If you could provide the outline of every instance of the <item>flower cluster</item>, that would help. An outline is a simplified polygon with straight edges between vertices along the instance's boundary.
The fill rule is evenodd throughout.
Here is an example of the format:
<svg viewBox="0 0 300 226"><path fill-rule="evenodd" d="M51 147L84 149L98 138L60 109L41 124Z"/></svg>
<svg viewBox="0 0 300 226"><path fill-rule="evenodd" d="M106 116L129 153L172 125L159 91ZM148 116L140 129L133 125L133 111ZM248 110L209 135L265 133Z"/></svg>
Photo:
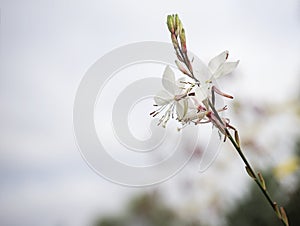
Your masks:
<svg viewBox="0 0 300 226"><path fill-rule="evenodd" d="M177 120L184 126L191 123L195 124L212 123L222 134L226 135L225 128L235 129L229 124L229 119L225 118L219 119L215 111L215 95L216 93L223 97L232 99L233 97L221 91L214 85L214 81L219 78L232 72L237 66L240 61L231 62L227 62L229 54L228 51L224 51L212 59L210 61L207 66L193 69L193 60L190 61L187 50L185 32L181 22L177 15L169 15L167 21L168 28L171 34L171 38L178 60L175 61L178 69L186 76L175 81L175 75L171 68L167 66L163 74L162 83L164 89L162 90L154 97L155 105L158 109L149 114L154 117L160 114L162 115L158 124L165 127L170 118L174 118ZM226 106L216 110L218 112L226 110ZM204 76L208 78L207 80L203 80Z"/></svg>
<svg viewBox="0 0 300 226"><path fill-rule="evenodd" d="M233 97L219 90L214 84L215 80L223 76L231 73L238 65L240 61L228 62L229 52L225 51L210 60L207 66L201 66L201 68L193 68L193 60L190 60L187 51L185 31L178 15L169 15L167 19L167 23L174 49L178 60L175 61L178 69L186 76L175 81L175 74L168 65L163 73L162 84L164 89L162 90L154 97L155 105L158 109L149 114L154 117L158 115L162 115L159 121L159 125L165 127L170 118L174 118L181 123L182 127L192 123L196 125L206 123L211 123L218 129L219 133L224 135L224 141L228 138L245 164L245 168L248 174L255 182L278 217L285 226L289 225L286 213L283 207L274 202L268 192L264 178L260 172L256 173L243 153L240 144L238 132L230 123L230 119L220 117L219 112L227 110L227 106L220 108L215 107L215 94L232 99ZM234 130L234 139L231 134L230 130Z"/></svg>

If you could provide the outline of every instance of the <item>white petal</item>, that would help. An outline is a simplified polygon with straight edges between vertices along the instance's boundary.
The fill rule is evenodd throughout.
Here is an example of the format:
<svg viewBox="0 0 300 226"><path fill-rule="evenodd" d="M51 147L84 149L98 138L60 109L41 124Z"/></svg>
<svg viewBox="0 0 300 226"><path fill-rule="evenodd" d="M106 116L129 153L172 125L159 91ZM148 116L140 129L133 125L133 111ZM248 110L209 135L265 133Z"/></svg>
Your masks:
<svg viewBox="0 0 300 226"><path fill-rule="evenodd" d="M210 88L211 88L210 84L206 83L202 85L201 86L196 88L195 91L195 96L197 100L197 101L201 102L207 98L210 94Z"/></svg>
<svg viewBox="0 0 300 226"><path fill-rule="evenodd" d="M172 94L175 94L176 89L175 78L175 77L174 73L169 66L168 65L165 69L164 74L163 72L162 84L164 88Z"/></svg>
<svg viewBox="0 0 300 226"><path fill-rule="evenodd" d="M179 120L182 120L186 114L188 109L188 104L187 99L182 99L184 100L177 101L176 104L176 110L177 116Z"/></svg>
<svg viewBox="0 0 300 226"><path fill-rule="evenodd" d="M159 93L158 92L154 98L155 103L160 106L163 105L165 105L171 102L174 98L170 93L165 90L161 90Z"/></svg>
<svg viewBox="0 0 300 226"><path fill-rule="evenodd" d="M212 74L211 73L208 68L208 67L203 64L204 65L199 65L198 67L194 67L193 65L194 71L194 75L197 80L201 83L202 83L206 80L211 77Z"/></svg>
<svg viewBox="0 0 300 226"><path fill-rule="evenodd" d="M214 73L216 72L221 65L225 63L225 62L228 57L229 52L227 51L225 51L215 57L209 62L208 66L211 72Z"/></svg>
<svg viewBox="0 0 300 226"><path fill-rule="evenodd" d="M182 77L178 79L175 84L176 84L175 93L176 95L181 94L185 91L186 84L183 82L186 82L186 78L184 77Z"/></svg>
<svg viewBox="0 0 300 226"><path fill-rule="evenodd" d="M236 68L239 63L239 61L235 61L237 62L227 62L222 65L214 74L213 77L216 79L222 76L230 73Z"/></svg>
<svg viewBox="0 0 300 226"><path fill-rule="evenodd" d="M189 110L184 117L184 121L188 122L189 121L194 120L198 118L198 110L194 109L190 110Z"/></svg>
<svg viewBox="0 0 300 226"><path fill-rule="evenodd" d="M197 80L201 83L208 79L209 78L211 73L210 72L205 62L204 64L198 57L195 57L191 63L192 64L193 72L194 75Z"/></svg>
<svg viewBox="0 0 300 226"><path fill-rule="evenodd" d="M191 109L197 109L200 104L200 103L197 99L196 97L190 97L188 100L188 108Z"/></svg>

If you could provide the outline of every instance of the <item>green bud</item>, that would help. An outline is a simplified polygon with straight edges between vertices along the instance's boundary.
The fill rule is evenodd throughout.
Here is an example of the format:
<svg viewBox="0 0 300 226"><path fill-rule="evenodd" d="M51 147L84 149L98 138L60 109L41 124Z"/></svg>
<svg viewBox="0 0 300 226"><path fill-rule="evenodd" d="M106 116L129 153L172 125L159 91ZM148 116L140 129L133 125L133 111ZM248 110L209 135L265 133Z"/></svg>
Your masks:
<svg viewBox="0 0 300 226"><path fill-rule="evenodd" d="M186 40L185 31L183 27L182 29L179 36L180 38L182 51L185 52L186 52Z"/></svg>
<svg viewBox="0 0 300 226"><path fill-rule="evenodd" d="M167 24L168 28L171 33L174 33L175 29L174 28L174 19L172 15L168 15L167 18Z"/></svg>
<svg viewBox="0 0 300 226"><path fill-rule="evenodd" d="M285 224L287 226L289 226L288 218L286 213L283 207L280 207L281 217L281 218Z"/></svg>
<svg viewBox="0 0 300 226"><path fill-rule="evenodd" d="M174 18L174 27L176 35L178 35L179 30L178 30L180 22L178 15L177 13Z"/></svg>
<svg viewBox="0 0 300 226"><path fill-rule="evenodd" d="M259 171L258 176L259 180L261 185L264 190L266 190L266 186L265 181L261 173Z"/></svg>
<svg viewBox="0 0 300 226"><path fill-rule="evenodd" d="M238 132L239 131L235 130L235 140L238 146L239 148L240 146L240 141L239 137Z"/></svg>
<svg viewBox="0 0 300 226"><path fill-rule="evenodd" d="M255 176L251 170L248 166L245 166L246 170L248 174L251 178L255 179Z"/></svg>
<svg viewBox="0 0 300 226"><path fill-rule="evenodd" d="M180 20L178 14L176 14L175 17L175 25L178 26L180 22Z"/></svg>
<svg viewBox="0 0 300 226"><path fill-rule="evenodd" d="M273 205L275 212L279 219L281 219L281 215L278 204L275 202L273 202Z"/></svg>

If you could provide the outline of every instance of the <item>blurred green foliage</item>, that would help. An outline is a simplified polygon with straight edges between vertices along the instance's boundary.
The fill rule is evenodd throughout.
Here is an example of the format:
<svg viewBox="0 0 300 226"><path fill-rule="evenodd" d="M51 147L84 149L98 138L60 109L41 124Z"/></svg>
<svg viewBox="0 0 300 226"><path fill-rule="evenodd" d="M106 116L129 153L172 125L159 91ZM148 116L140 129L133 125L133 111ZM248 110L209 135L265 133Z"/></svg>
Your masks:
<svg viewBox="0 0 300 226"><path fill-rule="evenodd" d="M201 226L200 222L195 219L182 219L178 216L174 210L168 207L164 204L163 200L157 192L150 193L144 194L132 200L127 207L123 215L102 218L96 221L93 226L184 226Z"/></svg>
<svg viewBox="0 0 300 226"><path fill-rule="evenodd" d="M234 211L227 217L229 226L271 226L281 225L281 223L270 208L269 204L265 201L261 193L255 185L253 182L250 194L242 200L237 204ZM294 173L298 176L298 183L294 191L291 193L284 191L284 188L280 188L278 183L274 179L273 175L269 172L264 173L266 182L268 183L268 188L271 194L273 194L275 200L277 200L279 204L283 205L288 215L290 226L296 226L300 225L300 182L299 178L300 172L299 171ZM296 146L295 154L300 158L300 139Z"/></svg>
<svg viewBox="0 0 300 226"><path fill-rule="evenodd" d="M127 206L121 215L103 217L95 222L92 226L202 226L196 215L193 219L182 219L176 211L176 206L171 207L167 206L158 192L153 191L134 198ZM227 225L230 226L280 226L282 222L280 222L259 190L255 183L251 183L251 185L249 193L236 203L235 207L227 216ZM272 196L279 204L283 206L287 212L291 226L296 226L300 225L300 181L298 178L298 184L292 193L287 192L274 178L273 172L271 170L263 173L269 191ZM300 157L300 138L297 144L295 153ZM295 172L295 173L299 178L300 172Z"/></svg>

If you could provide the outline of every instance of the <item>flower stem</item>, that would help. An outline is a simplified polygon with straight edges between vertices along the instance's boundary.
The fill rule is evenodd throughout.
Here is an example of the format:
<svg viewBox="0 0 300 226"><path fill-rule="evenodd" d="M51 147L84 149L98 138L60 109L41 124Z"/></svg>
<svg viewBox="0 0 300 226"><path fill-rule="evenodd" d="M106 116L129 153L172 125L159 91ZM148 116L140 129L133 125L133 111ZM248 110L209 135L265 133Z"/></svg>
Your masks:
<svg viewBox="0 0 300 226"><path fill-rule="evenodd" d="M249 176L253 178L256 183L261 191L276 214L283 224L283 225L288 226L288 219L283 208L284 207L281 207L282 211L280 212L276 202L272 200L272 199L265 186L265 184L262 178L261 174L257 174L250 164L249 162L243 153L242 150L237 142L232 136L228 129L224 125L223 121L214 106L208 98L208 102L213 112L219 121L219 122L223 124L225 129L224 129L226 134L224 135L229 139L241 158L245 165L248 172Z"/></svg>
<svg viewBox="0 0 300 226"><path fill-rule="evenodd" d="M273 201L267 190L265 182L261 173L256 173L252 167L243 153L240 147L238 135L237 130L231 126L230 128L235 130L235 138L233 138L227 127L221 118L218 112L215 108L214 103L214 95L211 101L208 97L207 100L209 105L214 115L218 121L217 124L220 132L224 133L226 139L227 136L243 161L245 165L247 171L250 177L254 179L254 180L273 209L278 217L285 226L289 226L288 219L285 211L283 207L279 207L276 202ZM182 24L177 15L169 15L167 19L167 23L169 30L171 33L171 37L174 49L175 49L177 57L182 63L184 63L189 72L184 70L183 73L194 79L199 85L200 83L194 75L191 64L189 58L187 54L185 32L182 26ZM217 90L213 90L224 96L224 93ZM180 40L180 45L178 39L178 33ZM184 96L177 97L178 100ZM232 96L226 96L230 98ZM177 65L180 70L181 68Z"/></svg>

